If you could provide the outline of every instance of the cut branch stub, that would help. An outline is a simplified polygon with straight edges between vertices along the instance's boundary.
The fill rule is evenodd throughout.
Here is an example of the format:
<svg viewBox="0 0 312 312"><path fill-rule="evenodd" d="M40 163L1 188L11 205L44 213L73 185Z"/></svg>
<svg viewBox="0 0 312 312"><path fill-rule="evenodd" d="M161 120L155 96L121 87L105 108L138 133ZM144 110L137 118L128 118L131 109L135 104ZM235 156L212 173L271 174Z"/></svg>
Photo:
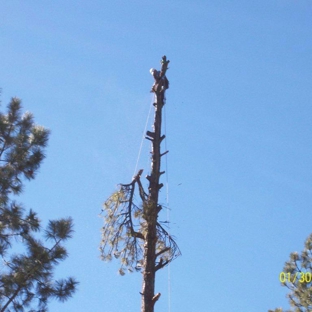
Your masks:
<svg viewBox="0 0 312 312"><path fill-rule="evenodd" d="M158 190L159 190L164 186L163 183L159 183L161 184L158 184Z"/></svg>
<svg viewBox="0 0 312 312"><path fill-rule="evenodd" d="M152 138L153 140L155 137L155 133L150 131L148 131L147 130L146 135Z"/></svg>

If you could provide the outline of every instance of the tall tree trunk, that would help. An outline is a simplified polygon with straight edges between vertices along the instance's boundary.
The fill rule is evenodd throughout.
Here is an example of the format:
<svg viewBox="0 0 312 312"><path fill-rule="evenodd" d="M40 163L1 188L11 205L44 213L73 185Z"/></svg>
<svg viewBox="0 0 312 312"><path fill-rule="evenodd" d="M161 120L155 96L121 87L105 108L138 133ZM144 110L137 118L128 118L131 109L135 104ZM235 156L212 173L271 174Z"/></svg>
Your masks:
<svg viewBox="0 0 312 312"><path fill-rule="evenodd" d="M154 104L155 108L154 125L154 132L147 132L147 135L152 138L147 138L152 141L152 152L151 175L146 177L149 181L149 193L148 200L143 205L143 217L146 222L146 227L144 249L143 275L142 298L141 312L154 312L154 305L161 294L154 295L155 288L156 244L158 239L156 230L158 213L161 209L158 203L158 198L159 190L162 186L159 182L160 175L164 172L160 172L161 162L161 156L160 145L165 136L161 134L162 109L164 104L164 95L165 91L168 87L168 81L165 75L169 61L167 61L165 55L162 60L162 70L153 74L155 81L152 91L155 92L155 97L156 101Z"/></svg>

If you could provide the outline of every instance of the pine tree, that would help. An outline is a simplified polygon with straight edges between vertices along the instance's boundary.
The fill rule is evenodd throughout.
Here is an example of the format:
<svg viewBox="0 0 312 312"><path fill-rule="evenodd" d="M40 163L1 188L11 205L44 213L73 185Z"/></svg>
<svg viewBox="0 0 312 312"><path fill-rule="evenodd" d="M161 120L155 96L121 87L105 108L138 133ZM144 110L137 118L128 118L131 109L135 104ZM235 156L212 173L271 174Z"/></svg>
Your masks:
<svg viewBox="0 0 312 312"><path fill-rule="evenodd" d="M36 125L32 114L28 112L22 115L21 100L13 97L7 108L7 114L0 113L0 255L2 259L2 265L0 271L0 312L21 312L25 311L36 312L48 311L47 306L49 298L55 298L61 301L65 301L75 292L77 281L73 278L53 280L53 273L56 265L67 257L67 252L62 243L71 237L73 232L73 223L71 218L50 221L46 229L42 229L37 215L33 210L26 211L21 204L17 203L12 197L20 194L23 190L23 180L33 180L45 156L44 151L48 141L49 131L43 127ZM42 231L44 238L52 243L46 247L38 236ZM17 249L21 253L16 253Z"/></svg>
<svg viewBox="0 0 312 312"><path fill-rule="evenodd" d="M305 312L312 311L312 233L306 240L305 243L305 247L301 253L294 252L290 254L290 259L286 262L283 270L280 275L280 279L282 286L286 287L291 291L288 295L289 301L292 308L283 312ZM269 310L269 312L282 312L284 311L280 308L273 310Z"/></svg>
<svg viewBox="0 0 312 312"><path fill-rule="evenodd" d="M119 272L123 276L127 268L131 273L135 270L143 273L141 312L153 312L155 303L160 298L160 293L155 294L155 282L156 272L164 267L181 254L176 243L173 238L164 227L164 223L158 222L158 215L162 208L158 201L159 191L163 185L159 180L164 171L160 171L161 167L161 157L169 151L161 153L161 143L165 136L161 134L162 109L165 103L165 92L169 87L169 82L166 77L169 62L164 55L161 61L161 70L150 69L155 81L151 91L155 93L155 114L153 131L146 131L147 139L151 141L152 147L152 153L151 174L146 176L149 183L148 189L148 193L145 192L140 179L144 169L140 169L130 184L121 184L119 190L114 193L108 198L104 204L104 225L102 229L102 239L100 248L103 260L111 260L113 257L121 259L121 266ZM134 199L136 188L142 203L137 204Z"/></svg>

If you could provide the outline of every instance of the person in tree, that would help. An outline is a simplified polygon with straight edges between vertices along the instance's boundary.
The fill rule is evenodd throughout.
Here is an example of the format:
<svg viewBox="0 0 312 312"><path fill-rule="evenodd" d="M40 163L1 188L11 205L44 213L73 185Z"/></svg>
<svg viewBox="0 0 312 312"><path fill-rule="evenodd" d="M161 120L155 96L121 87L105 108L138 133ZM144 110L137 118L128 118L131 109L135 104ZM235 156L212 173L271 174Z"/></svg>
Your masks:
<svg viewBox="0 0 312 312"><path fill-rule="evenodd" d="M151 92L153 92L157 94L162 93L164 94L165 90L169 88L169 82L165 74L168 67L169 59L167 62L166 56L163 56L161 61L162 67L161 66L161 71L157 71L156 69L152 68L150 70L151 75L153 76L155 81L152 87Z"/></svg>

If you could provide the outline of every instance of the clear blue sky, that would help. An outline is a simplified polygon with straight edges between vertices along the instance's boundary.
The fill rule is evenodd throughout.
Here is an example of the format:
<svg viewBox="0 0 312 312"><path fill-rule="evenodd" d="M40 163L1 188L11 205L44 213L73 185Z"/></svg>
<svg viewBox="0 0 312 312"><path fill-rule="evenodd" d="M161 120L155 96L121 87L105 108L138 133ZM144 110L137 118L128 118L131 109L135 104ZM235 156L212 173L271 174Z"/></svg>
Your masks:
<svg viewBox="0 0 312 312"><path fill-rule="evenodd" d="M291 251L302 251L304 241L311 232L312 168L311 90L312 2L307 0L161 1L67 1L11 1L0 1L0 85L3 89L1 97L3 109L13 95L21 97L24 109L33 112L37 122L52 130L46 158L36 179L27 185L20 199L26 206L38 212L45 225L48 219L73 216L76 234L67 244L70 256L59 268L57 276L73 275L80 281L79 290L73 298L64 304L52 302L50 311L76 311L111 312L140 311L141 273L135 273L121 277L117 273L119 262L105 263L100 260L98 250L102 220L98 217L102 204L119 183L127 183L131 181L151 100L150 89L154 81L148 70L152 67L159 69L161 56L165 54L171 61L167 75L171 86L167 93L166 118L169 194L171 233L175 235L183 255L173 262L170 268L170 292L168 288L168 270L164 270L157 275L156 291L162 294L155 311L186 312L207 311L262 312L278 307L288 307L285 288L281 288L278 277ZM149 171L149 144L145 141L138 167ZM167 219L165 210L159 218ZM169 292L171 301L171 310L168 306ZM162 202L167 201L162 190Z"/></svg>

